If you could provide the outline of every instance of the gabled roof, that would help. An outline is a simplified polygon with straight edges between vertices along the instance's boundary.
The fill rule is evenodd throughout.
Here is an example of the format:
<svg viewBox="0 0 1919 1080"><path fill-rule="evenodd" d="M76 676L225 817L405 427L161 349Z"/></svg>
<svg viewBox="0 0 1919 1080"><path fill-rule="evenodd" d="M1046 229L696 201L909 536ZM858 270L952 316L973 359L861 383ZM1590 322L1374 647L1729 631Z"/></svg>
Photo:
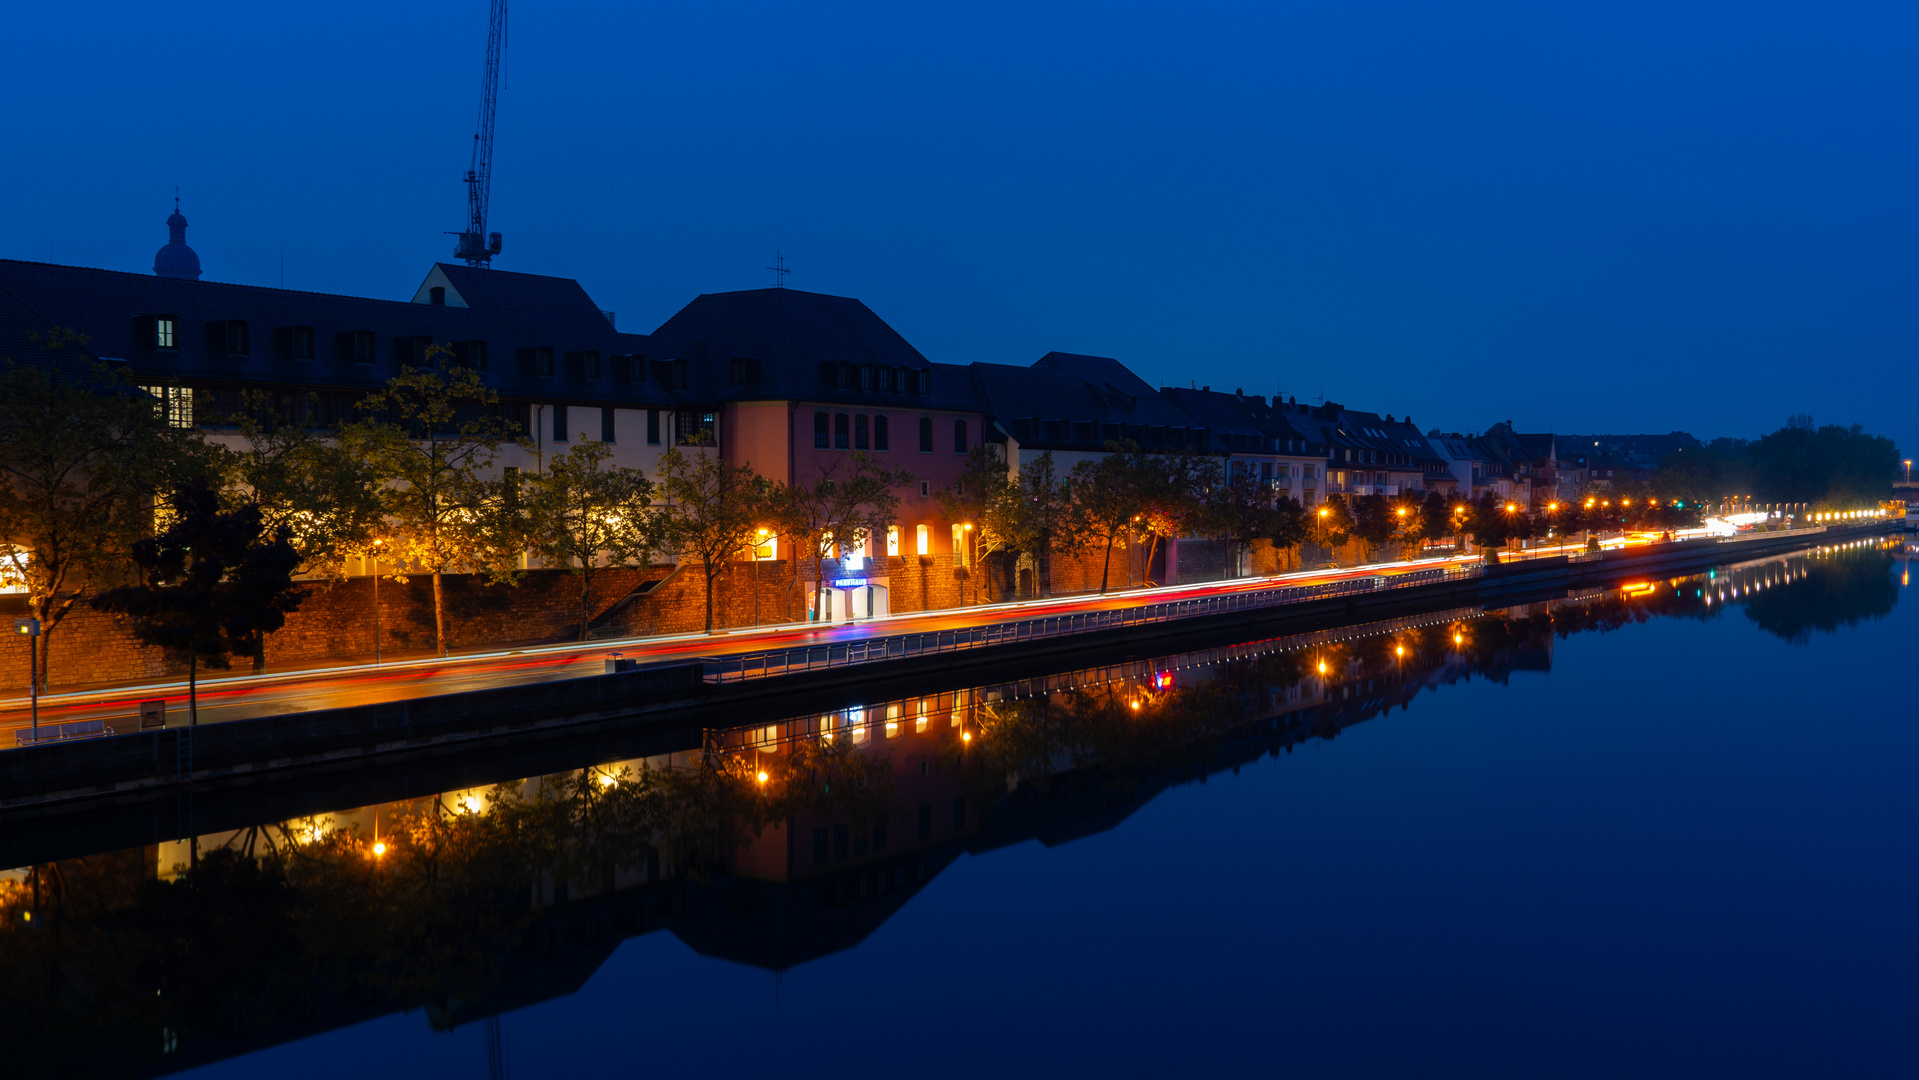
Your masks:
<svg viewBox="0 0 1919 1080"><path fill-rule="evenodd" d="M970 386L943 365L935 365L859 299L781 288L767 288L700 295L658 328L651 337L697 342L720 384L714 388L715 397L750 400L769 398L862 401L875 397L873 392L838 388L834 367L841 364L896 368L929 373L929 395L882 395L890 403L896 397L904 408L916 402L927 407L972 407ZM754 362L747 386L725 386L726 370L734 357Z"/></svg>
<svg viewBox="0 0 1919 1080"><path fill-rule="evenodd" d="M1190 417L1197 426L1211 430L1220 449L1273 453L1324 453L1323 448L1312 444L1307 435L1287 421L1282 409L1268 404L1264 396L1217 392L1206 389L1162 387L1160 393ZM1284 442L1302 442L1310 445L1296 450L1286 449ZM1280 441L1280 447L1272 446L1274 440Z"/></svg>
<svg viewBox="0 0 1919 1080"><path fill-rule="evenodd" d="M1038 446L1071 444L1094 447L1102 446L1107 436L1103 430L1096 439L1050 438L1045 433L1045 422L1063 420L1072 423L1179 429L1193 428L1192 419L1114 359L1054 352L1029 367L975 362L968 368L981 409L1011 433L1024 419L1040 422L1020 436L1021 444Z"/></svg>
<svg viewBox="0 0 1919 1080"><path fill-rule="evenodd" d="M378 387L398 371L390 345L395 338L427 337L437 343L485 341L488 355L486 382L509 397L644 404L673 400L654 380L635 385L578 379L557 362L554 377L541 379L517 364L519 348L550 347L558 357L570 351L599 351L605 357L636 351L637 336L618 334L579 286L570 280L438 264L469 306L442 306L0 259L0 288L13 302L0 304L0 354L29 359L35 352L17 328L32 321L69 328L86 336L94 356L128 362L137 379L216 383L224 381L356 391ZM205 326L226 319L247 322L252 345L248 356L213 355ZM136 318L164 314L176 319L176 350L158 352L136 334ZM314 358L305 362L279 356L273 331L281 326L313 329ZM363 367L337 353L337 335L364 331L376 335L376 363Z"/></svg>

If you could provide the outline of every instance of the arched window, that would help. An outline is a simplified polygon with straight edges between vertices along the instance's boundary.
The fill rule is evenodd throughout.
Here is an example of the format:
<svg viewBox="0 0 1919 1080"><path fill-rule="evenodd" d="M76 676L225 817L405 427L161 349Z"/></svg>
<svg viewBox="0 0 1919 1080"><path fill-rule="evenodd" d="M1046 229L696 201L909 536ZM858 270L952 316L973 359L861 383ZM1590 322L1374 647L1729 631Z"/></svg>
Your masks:
<svg viewBox="0 0 1919 1080"><path fill-rule="evenodd" d="M822 449L829 448L829 415L822 411L815 413L814 422L814 447Z"/></svg>
<svg viewBox="0 0 1919 1080"><path fill-rule="evenodd" d="M954 421L954 452L959 453L966 453L968 449L968 441L967 422L963 419Z"/></svg>
<svg viewBox="0 0 1919 1080"><path fill-rule="evenodd" d="M886 451L890 449L887 417L883 415L876 415L873 419L873 448L877 451Z"/></svg>
<svg viewBox="0 0 1919 1080"><path fill-rule="evenodd" d="M835 421L835 449L850 449L850 420L848 414L836 414Z"/></svg>
<svg viewBox="0 0 1919 1080"><path fill-rule="evenodd" d="M869 448L868 436L869 430L868 417L862 413L854 417L854 449L864 450Z"/></svg>
<svg viewBox="0 0 1919 1080"><path fill-rule="evenodd" d="M932 418L920 418L919 423L919 451L930 454L934 449L934 426Z"/></svg>

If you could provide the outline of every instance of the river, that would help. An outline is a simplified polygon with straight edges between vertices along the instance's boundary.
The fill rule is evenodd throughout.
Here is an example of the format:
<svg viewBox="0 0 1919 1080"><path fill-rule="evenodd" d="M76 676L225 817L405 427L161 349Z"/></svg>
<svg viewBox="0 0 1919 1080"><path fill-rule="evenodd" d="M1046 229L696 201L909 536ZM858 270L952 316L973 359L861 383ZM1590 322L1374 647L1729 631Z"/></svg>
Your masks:
<svg viewBox="0 0 1919 1080"><path fill-rule="evenodd" d="M1908 1076L1918 1068L1919 934L1919 727L1912 722L1910 566L1896 544L1871 543L1491 611L1463 610L1294 637L1221 644L994 687L928 687L926 694L715 734L677 754L380 807L358 807L13 871L4 878L5 1057L34 1073L227 1077L887 1074L926 1076L1237 1073L1325 1076Z"/></svg>

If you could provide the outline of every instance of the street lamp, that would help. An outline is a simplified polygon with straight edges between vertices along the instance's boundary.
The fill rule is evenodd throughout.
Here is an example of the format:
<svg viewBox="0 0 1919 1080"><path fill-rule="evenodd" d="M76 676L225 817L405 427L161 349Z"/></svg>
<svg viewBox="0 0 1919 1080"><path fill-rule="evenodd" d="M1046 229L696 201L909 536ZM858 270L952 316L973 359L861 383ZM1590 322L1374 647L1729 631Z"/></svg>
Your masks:
<svg viewBox="0 0 1919 1080"><path fill-rule="evenodd" d="M14 630L17 635L28 637L29 643L29 674L31 723L35 738L37 741L37 698L39 677L37 654L37 640L41 632L41 625L38 619L27 617L14 619Z"/></svg>
<svg viewBox="0 0 1919 1080"><path fill-rule="evenodd" d="M758 540L753 549L753 557L754 571L753 575L754 591L754 626L758 626L760 622L759 599L759 572L757 568L761 558L761 551L765 546L769 531L765 528L758 528L757 533Z"/></svg>
<svg viewBox="0 0 1919 1080"><path fill-rule="evenodd" d="M379 666L381 662L380 604L378 593L378 548L384 541L376 538L372 543L372 550L370 554L373 582L372 586L375 644L375 667Z"/></svg>

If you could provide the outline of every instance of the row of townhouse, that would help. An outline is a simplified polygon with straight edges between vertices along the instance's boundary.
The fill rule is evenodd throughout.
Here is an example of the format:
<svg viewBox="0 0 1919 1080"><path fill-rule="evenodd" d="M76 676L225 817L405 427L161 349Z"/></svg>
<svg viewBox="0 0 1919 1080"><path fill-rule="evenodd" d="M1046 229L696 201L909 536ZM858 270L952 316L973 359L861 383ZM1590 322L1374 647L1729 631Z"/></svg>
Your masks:
<svg viewBox="0 0 1919 1080"><path fill-rule="evenodd" d="M1526 497L1559 481L1552 436L1515 435L1508 423L1483 436L1422 434L1409 417L1198 388L1152 387L1115 359L1051 351L1031 365L933 363L859 300L781 288L700 295L651 333L624 333L576 280L436 263L408 301L385 300L201 281L193 274L140 274L0 259L0 355L34 363L48 355L33 339L61 326L85 335L84 357L126 366L178 422L227 439L244 390L278 395L283 413L320 428L348 419L357 400L439 345L479 372L527 437L528 448L508 448L499 465L528 470L582 439L612 444L614 462L654 473L667 447L697 447L790 485L832 473L848 453L866 450L916 478L901 494L897 529L848 555L843 596L808 597L808 609L854 615L883 613L887 559L964 560L964 523L945 520L937 496L958 483L972 448L995 444L1014 470L1049 452L1059 475L1124 439L1149 450L1190 451L1221 457L1231 476L1256 475L1279 495L1313 506L1331 496L1498 493ZM183 248L184 219L169 222Z"/></svg>

